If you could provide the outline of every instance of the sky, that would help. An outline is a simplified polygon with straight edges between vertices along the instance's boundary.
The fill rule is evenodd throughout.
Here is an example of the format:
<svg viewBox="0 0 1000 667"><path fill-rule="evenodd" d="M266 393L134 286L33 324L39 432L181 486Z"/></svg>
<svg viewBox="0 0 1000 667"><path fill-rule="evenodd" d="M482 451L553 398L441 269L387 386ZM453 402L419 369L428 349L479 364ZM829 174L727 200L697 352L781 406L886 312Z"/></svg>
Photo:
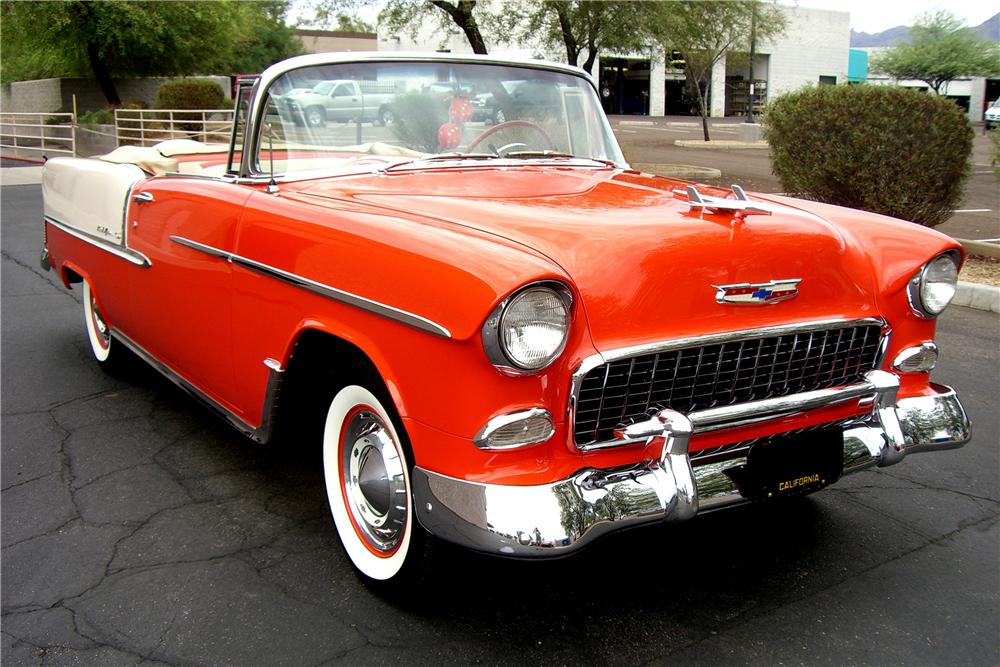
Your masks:
<svg viewBox="0 0 1000 667"><path fill-rule="evenodd" d="M946 3L939 0L778 0L783 4L810 8L849 11L851 16L851 28L859 32L876 33L900 25L912 25L917 17L925 12L946 9L966 22L969 27L976 26L1000 11L1000 4L994 0L954 0ZM358 14L365 20L374 23L379 9L385 2L379 2L373 6L364 7ZM293 17L302 3L296 1L293 5Z"/></svg>
<svg viewBox="0 0 1000 667"><path fill-rule="evenodd" d="M1000 4L991 0L953 0L947 3L937 0L800 0L796 2L789 0L782 0L780 4L795 5L810 8L848 11L851 16L851 28L859 32L876 33L900 25L912 25L918 16L929 11L947 10L966 22L969 27L977 26L1000 11Z"/></svg>

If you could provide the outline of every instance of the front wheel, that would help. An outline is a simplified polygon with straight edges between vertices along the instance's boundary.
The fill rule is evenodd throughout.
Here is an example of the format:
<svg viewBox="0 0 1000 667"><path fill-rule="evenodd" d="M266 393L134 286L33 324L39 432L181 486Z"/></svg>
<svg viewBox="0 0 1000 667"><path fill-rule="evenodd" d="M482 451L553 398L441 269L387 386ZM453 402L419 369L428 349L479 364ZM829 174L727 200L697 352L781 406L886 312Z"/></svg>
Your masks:
<svg viewBox="0 0 1000 667"><path fill-rule="evenodd" d="M340 390L332 400L327 413L323 438L323 456L327 496L336 528L345 550L355 568L368 579L380 582L409 580L422 559L426 535L414 516L410 476L411 466L401 439L386 408L372 392L360 385L349 385Z"/></svg>
<svg viewBox="0 0 1000 667"><path fill-rule="evenodd" d="M319 107L311 107L306 110L305 115L305 122L310 127L319 128L325 126L325 113L323 109Z"/></svg>

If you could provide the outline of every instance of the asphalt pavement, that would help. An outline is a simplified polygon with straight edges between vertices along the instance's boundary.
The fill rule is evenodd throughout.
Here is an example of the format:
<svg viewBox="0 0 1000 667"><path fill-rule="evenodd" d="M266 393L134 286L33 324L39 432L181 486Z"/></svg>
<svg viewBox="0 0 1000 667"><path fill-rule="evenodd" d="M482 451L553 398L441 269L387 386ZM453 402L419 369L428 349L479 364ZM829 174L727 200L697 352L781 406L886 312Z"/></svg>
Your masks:
<svg viewBox="0 0 1000 667"><path fill-rule="evenodd" d="M898 466L854 475L816 495L792 502L744 507L671 526L656 525L609 537L578 556L555 562L511 562L443 546L424 587L403 599L381 598L358 581L340 548L327 514L317 447L262 448L241 437L148 368L109 378L90 358L78 288L69 292L37 267L41 239L39 186L3 186L0 219L2 262L0 469L2 475L0 657L8 665L212 665L636 663L721 664L905 664L984 665L1000 663L1000 459L998 455L1000 320L996 314L953 307L941 319L938 341L943 352L936 380L956 385L974 422L974 439L962 450L915 455Z"/></svg>

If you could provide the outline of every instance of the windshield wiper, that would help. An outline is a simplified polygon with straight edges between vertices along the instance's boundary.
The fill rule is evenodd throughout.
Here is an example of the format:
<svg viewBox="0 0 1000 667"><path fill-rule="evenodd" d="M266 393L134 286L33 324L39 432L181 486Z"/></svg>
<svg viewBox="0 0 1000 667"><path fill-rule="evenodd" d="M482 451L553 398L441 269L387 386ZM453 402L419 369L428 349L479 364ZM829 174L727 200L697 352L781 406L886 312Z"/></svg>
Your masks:
<svg viewBox="0 0 1000 667"><path fill-rule="evenodd" d="M437 161L452 160L476 159L480 160L487 159L496 159L498 156L491 153L465 153L456 151L456 152L445 153L422 157L394 164L387 167L382 171L389 171L399 167L409 166L418 163Z"/></svg>
<svg viewBox="0 0 1000 667"><path fill-rule="evenodd" d="M619 166L613 161L601 158L578 155L570 153L551 150L542 150L540 151L513 151L505 153L503 157L512 158L574 158L593 161L613 167Z"/></svg>

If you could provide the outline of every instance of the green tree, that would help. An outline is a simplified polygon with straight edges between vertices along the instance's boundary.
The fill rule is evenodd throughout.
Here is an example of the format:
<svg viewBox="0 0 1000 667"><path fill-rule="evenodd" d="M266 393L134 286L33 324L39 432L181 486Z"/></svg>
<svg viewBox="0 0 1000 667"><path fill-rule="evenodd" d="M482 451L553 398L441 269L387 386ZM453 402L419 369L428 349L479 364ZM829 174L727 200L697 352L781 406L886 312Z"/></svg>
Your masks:
<svg viewBox="0 0 1000 667"><path fill-rule="evenodd" d="M909 30L910 42L897 44L871 59L871 69L876 72L884 73L897 80L910 79L924 81L937 95L951 80L968 76L988 76L1000 73L1000 45L980 37L965 27L964 23L949 12L938 11L922 15Z"/></svg>
<svg viewBox="0 0 1000 667"><path fill-rule="evenodd" d="M282 24L288 2L279 0L256 3L242 3L231 0L212 2L181 0L170 2L131 0L92 2L73 0L61 2L35 2L11 1L0 3L3 25L0 46L4 55L2 76L5 81L64 76L90 76L96 80L109 104L118 106L121 102L114 81L115 76L166 76L258 70L275 60L299 51L294 37Z"/></svg>
<svg viewBox="0 0 1000 667"><path fill-rule="evenodd" d="M623 53L646 51L650 45L650 25L661 17L662 3L601 0L547 0L543 2L517 5L505 15L496 19L501 25L501 33L516 35L521 41L538 40L547 48L565 48L567 63L590 71L601 50ZM579 61L585 52L586 56L582 66Z"/></svg>
<svg viewBox="0 0 1000 667"><path fill-rule="evenodd" d="M667 51L679 51L683 58L685 75L689 88L694 91L702 121L704 140L709 141L708 119L710 110L708 101L711 90L711 74L715 65L725 57L731 60L746 58L746 51L752 32L757 42L780 35L785 29L785 15L774 3L757 0L731 0L710 2L694 0L684 1L655 4L661 9L660 19L654 24L659 40Z"/></svg>

